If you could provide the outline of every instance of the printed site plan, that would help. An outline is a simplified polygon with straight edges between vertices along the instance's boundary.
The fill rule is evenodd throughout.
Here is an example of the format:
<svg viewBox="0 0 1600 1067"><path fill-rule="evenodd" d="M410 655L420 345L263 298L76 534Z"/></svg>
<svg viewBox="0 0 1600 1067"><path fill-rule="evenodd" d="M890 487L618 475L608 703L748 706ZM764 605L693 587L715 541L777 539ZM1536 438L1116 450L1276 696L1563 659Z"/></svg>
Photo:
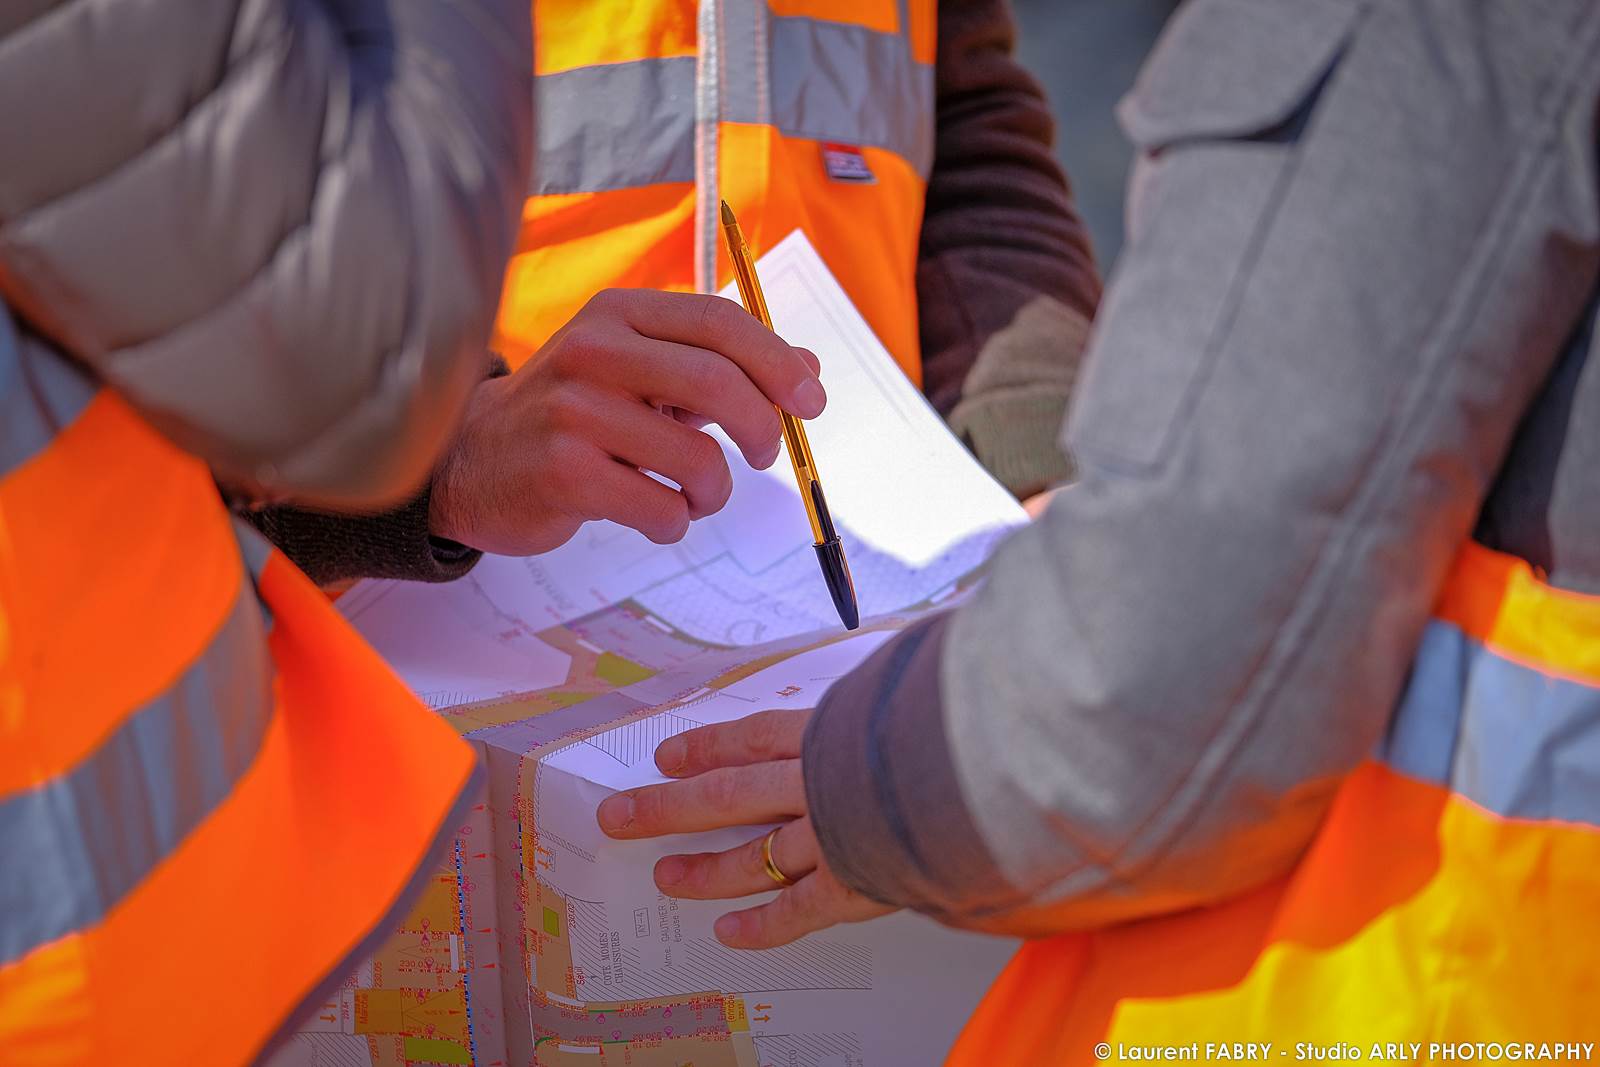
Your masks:
<svg viewBox="0 0 1600 1067"><path fill-rule="evenodd" d="M792 234L759 264L778 331L820 355L830 405L808 428L854 575L864 623L854 634L843 631L817 567L806 519L786 457L764 472L752 471L724 439L736 486L728 507L667 548L612 524L592 524L560 550L527 560L488 556L464 580L442 587L368 581L344 596L338 606L426 700L482 752L488 784L407 920L273 1056L276 1067L402 1067L421 1064L470 1064L476 1067L896 1067L937 1062L1014 946L902 914L822 932L770 952L728 950L710 932L727 903L670 900L655 889L649 872L663 854L727 848L763 833L760 827L652 841L614 842L598 831L594 809L611 791L661 780L651 759L657 743L675 733L769 708L814 707L826 687L913 619L951 604L977 583L984 560L1024 516L1014 501L977 466L884 351L804 238Z"/></svg>

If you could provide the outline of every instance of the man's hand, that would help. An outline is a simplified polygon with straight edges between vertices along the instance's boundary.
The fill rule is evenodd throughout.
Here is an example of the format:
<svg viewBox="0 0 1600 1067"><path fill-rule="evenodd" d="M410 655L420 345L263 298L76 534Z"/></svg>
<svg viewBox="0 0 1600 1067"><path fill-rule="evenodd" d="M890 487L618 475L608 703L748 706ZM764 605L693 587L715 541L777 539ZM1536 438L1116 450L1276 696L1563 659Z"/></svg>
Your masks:
<svg viewBox="0 0 1600 1067"><path fill-rule="evenodd" d="M809 710L761 712L736 722L701 727L664 740L655 753L660 772L679 781L617 793L601 803L597 815L601 828L613 838L632 839L776 822L782 823L772 843L773 862L796 883L767 904L722 915L713 928L718 939L733 948L773 948L838 923L863 921L895 910L848 889L828 870L808 816L799 755ZM669 896L688 899L729 899L770 891L778 887L764 869L762 850L764 832L742 846L724 852L666 856L655 865L656 887Z"/></svg>
<svg viewBox="0 0 1600 1067"><path fill-rule="evenodd" d="M1030 519L1036 521L1043 516L1058 492L1060 488L1051 488L1032 495L1022 501L1022 505Z"/></svg>
<svg viewBox="0 0 1600 1067"><path fill-rule="evenodd" d="M751 465L762 470L777 458L782 433L774 404L801 418L815 418L827 402L813 354L787 345L736 304L720 297L638 290L607 290L595 296L516 375L482 382L469 402L462 428L434 475L430 508L431 532L476 548L512 556L540 553L562 545L586 520L609 519L637 530L659 544L682 539L691 520L717 512L726 503L732 488L731 474L717 441L697 428L712 422L721 427ZM653 471L681 487L674 490L641 472Z"/></svg>

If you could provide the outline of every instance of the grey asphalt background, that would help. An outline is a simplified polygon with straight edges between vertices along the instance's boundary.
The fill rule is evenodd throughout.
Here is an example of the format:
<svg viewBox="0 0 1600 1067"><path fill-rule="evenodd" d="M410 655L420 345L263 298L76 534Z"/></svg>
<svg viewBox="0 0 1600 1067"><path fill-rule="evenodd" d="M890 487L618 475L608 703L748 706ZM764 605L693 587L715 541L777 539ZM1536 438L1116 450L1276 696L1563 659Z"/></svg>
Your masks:
<svg viewBox="0 0 1600 1067"><path fill-rule="evenodd" d="M1096 254L1103 272L1108 272L1123 241L1123 192L1132 151L1112 115L1115 102L1130 88L1141 62L1179 0L1013 0L1019 27L1018 55L1045 87L1058 122L1056 152L1070 178L1080 208L1093 235Z"/></svg>

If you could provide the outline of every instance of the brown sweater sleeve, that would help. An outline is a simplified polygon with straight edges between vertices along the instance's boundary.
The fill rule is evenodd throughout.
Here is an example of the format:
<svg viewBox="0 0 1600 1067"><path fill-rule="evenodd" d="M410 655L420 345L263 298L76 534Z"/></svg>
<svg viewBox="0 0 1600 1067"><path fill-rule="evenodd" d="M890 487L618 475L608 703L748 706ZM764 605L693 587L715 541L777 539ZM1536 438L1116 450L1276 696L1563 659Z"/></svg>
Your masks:
<svg viewBox="0 0 1600 1067"><path fill-rule="evenodd" d="M1052 155L1053 123L1041 89L1013 55L1015 29L1006 0L941 0L936 69L937 128L935 159L928 187L917 276L926 394L992 473L1020 496L1067 478L1071 469L1056 443L1064 410L1101 287L1087 231L1075 210L1067 181Z"/></svg>
<svg viewBox="0 0 1600 1067"><path fill-rule="evenodd" d="M285 506L239 511L241 516L261 533L315 582L323 586L356 578L384 578L429 582L451 581L466 574L483 554L478 550L430 535L428 528L430 492L427 487L402 507L374 515L339 514Z"/></svg>

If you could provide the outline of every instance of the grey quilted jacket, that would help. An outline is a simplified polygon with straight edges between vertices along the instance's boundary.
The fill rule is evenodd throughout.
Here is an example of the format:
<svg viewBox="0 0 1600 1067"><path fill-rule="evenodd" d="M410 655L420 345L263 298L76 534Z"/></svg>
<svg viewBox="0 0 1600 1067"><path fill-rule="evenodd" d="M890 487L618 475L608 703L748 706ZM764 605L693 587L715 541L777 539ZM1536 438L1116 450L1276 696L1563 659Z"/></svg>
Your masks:
<svg viewBox="0 0 1600 1067"><path fill-rule="evenodd" d="M523 0L152 0L6 0L0 17L0 294L20 329L68 354L119 391L172 440L208 461L224 483L256 498L288 497L335 507L370 506L397 500L423 479L465 393L485 373L485 347L526 181L531 120L529 5Z"/></svg>

